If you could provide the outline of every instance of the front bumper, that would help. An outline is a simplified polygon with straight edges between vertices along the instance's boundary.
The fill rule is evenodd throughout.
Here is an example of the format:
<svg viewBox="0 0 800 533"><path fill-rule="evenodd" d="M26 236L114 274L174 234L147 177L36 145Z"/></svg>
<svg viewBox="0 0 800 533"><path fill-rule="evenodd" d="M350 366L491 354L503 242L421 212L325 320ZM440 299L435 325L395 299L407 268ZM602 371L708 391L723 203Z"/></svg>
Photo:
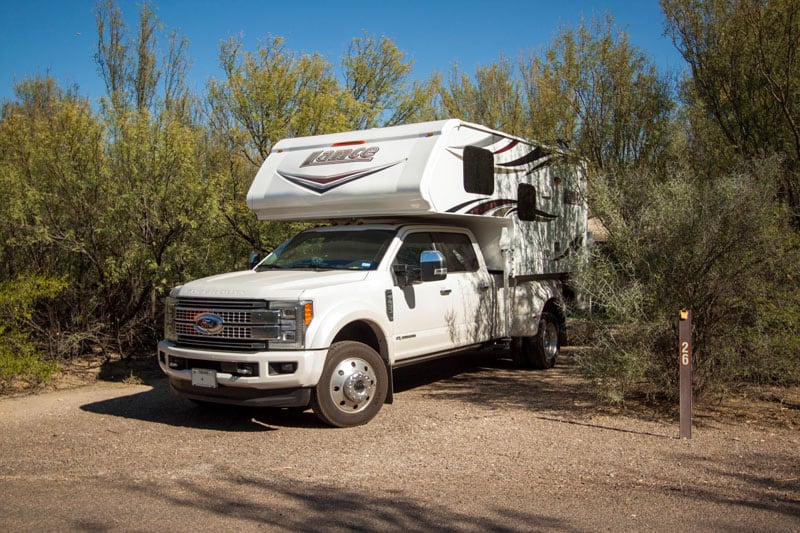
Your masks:
<svg viewBox="0 0 800 533"><path fill-rule="evenodd" d="M311 388L273 390L255 389L221 386L209 389L192 385L191 381L170 378L170 387L172 392L187 399L203 402L208 402L243 406L260 407L303 407L308 406L311 398Z"/></svg>
<svg viewBox="0 0 800 533"><path fill-rule="evenodd" d="M158 361L162 370L169 378L172 389L178 394L195 400L246 405L298 406L307 404L310 390L318 383L328 350L273 351L248 353L181 348L169 341L164 340L158 344ZM193 375L201 371L205 373L204 380L193 382Z"/></svg>

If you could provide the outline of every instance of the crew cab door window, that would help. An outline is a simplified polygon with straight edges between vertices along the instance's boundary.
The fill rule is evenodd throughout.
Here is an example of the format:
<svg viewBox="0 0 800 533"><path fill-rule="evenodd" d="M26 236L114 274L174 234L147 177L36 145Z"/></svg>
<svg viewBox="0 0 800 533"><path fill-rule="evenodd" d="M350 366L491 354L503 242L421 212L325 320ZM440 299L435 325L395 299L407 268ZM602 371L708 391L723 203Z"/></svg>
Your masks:
<svg viewBox="0 0 800 533"><path fill-rule="evenodd" d="M395 264L405 264L411 266L419 267L420 263L420 258L422 251L435 249L432 238L431 233L415 233L407 236L396 256L395 260Z"/></svg>
<svg viewBox="0 0 800 533"><path fill-rule="evenodd" d="M424 232L409 235L397 254L394 264L404 264L418 269L420 265L420 256L423 251L434 250L441 252L445 257L447 265L448 273L459 272L476 272L479 268L479 262L474 250L472 242L467 235L459 233L437 232L432 234Z"/></svg>
<svg viewBox="0 0 800 533"><path fill-rule="evenodd" d="M478 270L479 264L472 242L467 235L460 233L437 233L434 235L436 250L444 254L447 263L448 273L465 272L474 272Z"/></svg>
<svg viewBox="0 0 800 533"><path fill-rule="evenodd" d="M412 283L420 280L420 258L423 251L432 250L436 250L431 233L428 232L412 233L406 237L393 262L393 267L403 264L409 273Z"/></svg>

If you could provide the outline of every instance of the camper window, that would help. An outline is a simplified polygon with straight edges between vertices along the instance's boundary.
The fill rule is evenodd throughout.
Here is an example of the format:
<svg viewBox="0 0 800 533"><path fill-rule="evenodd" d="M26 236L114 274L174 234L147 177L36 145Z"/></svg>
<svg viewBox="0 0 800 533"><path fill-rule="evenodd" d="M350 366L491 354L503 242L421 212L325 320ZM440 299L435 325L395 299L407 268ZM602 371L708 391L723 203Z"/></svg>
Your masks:
<svg viewBox="0 0 800 533"><path fill-rule="evenodd" d="M523 221L536 221L536 189L532 185L524 183L519 183L517 192L518 210L518 218Z"/></svg>
<svg viewBox="0 0 800 533"><path fill-rule="evenodd" d="M466 192L475 194L490 195L494 194L494 155L488 150L474 146L465 146L463 154L463 170L464 188Z"/></svg>

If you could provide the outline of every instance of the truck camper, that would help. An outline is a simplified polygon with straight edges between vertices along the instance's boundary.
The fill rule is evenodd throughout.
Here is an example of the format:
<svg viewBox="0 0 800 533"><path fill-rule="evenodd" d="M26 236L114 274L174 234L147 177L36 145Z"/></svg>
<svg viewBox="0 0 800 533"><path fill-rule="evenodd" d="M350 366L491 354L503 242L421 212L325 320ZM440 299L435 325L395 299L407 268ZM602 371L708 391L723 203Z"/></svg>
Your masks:
<svg viewBox="0 0 800 533"><path fill-rule="evenodd" d="M392 398L392 369L462 351L507 344L516 363L541 370L552 367L565 338L564 283L586 244L585 170L582 161L567 151L455 119L431 122L282 140L273 147L254 179L247 196L248 205L261 220L331 220L334 224L300 232L247 271L228 273L192 281L173 289L165 304L165 338L158 346L158 360L175 393L198 402L301 408L310 407L323 422L342 428L367 423Z"/></svg>

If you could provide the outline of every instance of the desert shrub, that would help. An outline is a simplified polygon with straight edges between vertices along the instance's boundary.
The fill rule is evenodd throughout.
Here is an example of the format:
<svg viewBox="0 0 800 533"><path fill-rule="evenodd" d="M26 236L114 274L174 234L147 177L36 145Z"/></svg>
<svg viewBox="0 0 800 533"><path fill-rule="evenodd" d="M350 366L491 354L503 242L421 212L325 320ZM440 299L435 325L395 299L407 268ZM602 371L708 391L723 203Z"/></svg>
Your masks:
<svg viewBox="0 0 800 533"><path fill-rule="evenodd" d="M7 388L14 382L19 381L35 384L47 382L58 369L55 361L46 359L45 354L36 343L33 334L39 329L34 321L35 305L40 300L53 297L64 288L65 284L61 281L39 276L21 276L15 279L0 281L0 390Z"/></svg>
<svg viewBox="0 0 800 533"><path fill-rule="evenodd" d="M678 394L677 333L679 309L692 308L696 390L704 392L733 381L799 382L797 325L800 321L798 236L789 226L789 214L775 200L779 161L765 158L735 173L702 182L687 171L677 170L667 176L599 177L593 182L592 203L609 232L608 240L596 247L577 280L583 291L602 307L597 319L598 340L581 361L582 368L600 385L605 395L619 401L635 390L669 398Z"/></svg>

